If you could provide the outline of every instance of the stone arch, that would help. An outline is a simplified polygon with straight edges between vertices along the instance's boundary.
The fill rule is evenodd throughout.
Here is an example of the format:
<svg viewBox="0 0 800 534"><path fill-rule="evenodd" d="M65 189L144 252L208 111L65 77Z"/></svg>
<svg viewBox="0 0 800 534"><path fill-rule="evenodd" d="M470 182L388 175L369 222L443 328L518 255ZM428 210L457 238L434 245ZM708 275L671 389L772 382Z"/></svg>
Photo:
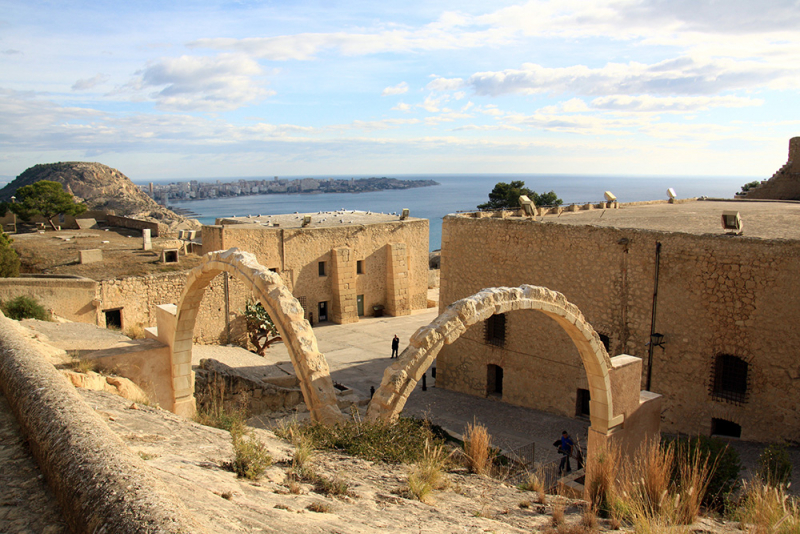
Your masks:
<svg viewBox="0 0 800 534"><path fill-rule="evenodd" d="M427 326L421 328L411 337L409 345L392 365L386 369L380 388L376 391L368 408L368 418L389 420L397 417L402 410L408 397L422 376L431 365L442 347L453 342L471 326L494 315L519 310L538 310L551 318L564 329L575 345L585 368L591 394L591 425L596 431L605 432L622 423L623 415L615 416L612 398L611 371L614 366L598 335L577 307L568 301L563 294L539 286L523 285L516 288L501 287L484 289L478 293L449 305L443 313Z"/></svg>
<svg viewBox="0 0 800 534"><path fill-rule="evenodd" d="M217 251L206 254L203 263L190 271L177 308L174 331L171 341L171 360L176 413L193 411L194 405L191 365L193 332L199 307L208 285L219 273L226 272L236 277L248 286L267 311L278 329L290 355L306 404L314 420L326 423L338 422L343 417L338 407L328 365L324 355L319 352L316 338L299 302L286 287L279 275L259 264L254 255L234 248L224 251ZM188 407L181 410L181 404Z"/></svg>

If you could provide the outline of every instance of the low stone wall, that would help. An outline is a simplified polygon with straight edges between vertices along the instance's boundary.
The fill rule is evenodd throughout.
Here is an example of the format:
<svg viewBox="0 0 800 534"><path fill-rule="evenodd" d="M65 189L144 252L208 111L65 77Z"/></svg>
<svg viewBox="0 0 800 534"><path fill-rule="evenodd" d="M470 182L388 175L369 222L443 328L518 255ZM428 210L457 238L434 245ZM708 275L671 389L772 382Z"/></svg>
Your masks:
<svg viewBox="0 0 800 534"><path fill-rule="evenodd" d="M72 385L47 361L45 357L15 330L10 320L0 315L0 386L13 410L33 454L58 499L62 511L73 532L116 533L181 533L205 531L184 506L151 471L141 458L131 452L125 444L81 398Z"/></svg>
<svg viewBox="0 0 800 534"><path fill-rule="evenodd" d="M159 229L160 225L158 223L125 217L111 215L107 215L106 220L108 225L125 228L137 229L141 230L146 229L151 229L151 237L159 237Z"/></svg>
<svg viewBox="0 0 800 534"><path fill-rule="evenodd" d="M4 301L21 296L25 296L35 299L44 307L59 316L72 321L93 324L97 324L97 309L94 304L98 283L92 280L84 278L34 278L0 278L0 300Z"/></svg>
<svg viewBox="0 0 800 534"><path fill-rule="evenodd" d="M283 387L264 381L250 379L240 374L233 368L214 359L203 359L195 372L195 394L198 410L210 407L221 398L224 409L229 413L243 408L249 417L272 411L282 410L292 408L304 402L296 377L294 377L295 387Z"/></svg>

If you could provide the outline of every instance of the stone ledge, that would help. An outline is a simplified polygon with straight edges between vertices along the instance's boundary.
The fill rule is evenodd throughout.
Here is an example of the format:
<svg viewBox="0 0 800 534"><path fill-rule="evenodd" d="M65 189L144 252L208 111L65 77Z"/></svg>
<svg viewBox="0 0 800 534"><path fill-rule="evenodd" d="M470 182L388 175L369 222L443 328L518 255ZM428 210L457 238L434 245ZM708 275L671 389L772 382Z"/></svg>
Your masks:
<svg viewBox="0 0 800 534"><path fill-rule="evenodd" d="M63 514L74 532L157 533L207 532L138 456L134 455L36 348L30 345L13 327L10 320L0 315L0 385L27 439L32 453L58 499Z"/></svg>

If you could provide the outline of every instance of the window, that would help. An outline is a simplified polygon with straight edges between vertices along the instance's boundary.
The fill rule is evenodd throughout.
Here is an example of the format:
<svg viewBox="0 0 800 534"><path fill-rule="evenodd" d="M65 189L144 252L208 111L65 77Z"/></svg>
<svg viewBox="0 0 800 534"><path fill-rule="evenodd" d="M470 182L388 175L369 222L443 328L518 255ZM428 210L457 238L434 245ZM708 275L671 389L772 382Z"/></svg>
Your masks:
<svg viewBox="0 0 800 534"><path fill-rule="evenodd" d="M720 436L737 438L741 438L741 426L736 423L722 419L716 418L712 418L712 427L711 432L712 436Z"/></svg>
<svg viewBox="0 0 800 534"><path fill-rule="evenodd" d="M609 352L610 350L610 337L607 335L598 333L600 339L606 351Z"/></svg>
<svg viewBox="0 0 800 534"><path fill-rule="evenodd" d="M486 343L498 346L503 346L505 341L505 331L506 321L505 314L495 314L489 318L484 322L485 326L485 337Z"/></svg>
<svg viewBox="0 0 800 534"><path fill-rule="evenodd" d="M318 263L319 275L320 276L326 276L326 262L322 261Z"/></svg>
<svg viewBox="0 0 800 534"><path fill-rule="evenodd" d="M727 354L721 354L716 357L711 384L712 384L712 396L715 400L728 401L736 403L744 403L746 399L748 378L748 363L739 357Z"/></svg>
<svg viewBox="0 0 800 534"><path fill-rule="evenodd" d="M276 267L274 268L269 268L269 271L276 273L280 272L278 271L280 270Z"/></svg>
<svg viewBox="0 0 800 534"><path fill-rule="evenodd" d="M576 406L576 416L579 417L586 416L590 416L590 391L586 389L580 389L580 387L577 391Z"/></svg>
<svg viewBox="0 0 800 534"><path fill-rule="evenodd" d="M305 310L307 309L307 297L303 296L299 296L301 297L296 297L302 308Z"/></svg>
<svg viewBox="0 0 800 534"><path fill-rule="evenodd" d="M363 274L364 272L363 260L357 260L356 265L356 270L357 274Z"/></svg>
<svg viewBox="0 0 800 534"><path fill-rule="evenodd" d="M497 365L489 364L487 367L487 395L491 395L502 396L503 384L503 368Z"/></svg>

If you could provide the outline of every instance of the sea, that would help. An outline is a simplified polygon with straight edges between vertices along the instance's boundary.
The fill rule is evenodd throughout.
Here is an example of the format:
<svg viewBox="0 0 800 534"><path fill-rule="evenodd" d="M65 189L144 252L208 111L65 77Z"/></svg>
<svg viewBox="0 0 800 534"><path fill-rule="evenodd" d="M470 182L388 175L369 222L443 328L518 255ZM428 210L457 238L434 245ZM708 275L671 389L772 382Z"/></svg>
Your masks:
<svg viewBox="0 0 800 534"><path fill-rule="evenodd" d="M539 193L554 191L566 204L603 201L605 191L611 191L620 202L666 199L668 188L674 189L678 198L701 197L732 198L742 185L759 178L755 177L659 176L502 174L414 174L410 175L370 175L412 180L433 179L441 185L403 190L388 190L359 193L276 194L187 201L171 201L169 206L187 210L203 224L214 224L216 218L222 217L295 213L311 213L344 209L400 214L403 208L408 208L412 217L425 218L430 220L430 249L435 250L441 247L441 228L443 216L451 213L474 210L478 204L487 202L489 193L497 182L525 181L525 186ZM371 176L301 176L320 178L358 178ZM270 177L245 177L249 180L273 179ZM219 178L223 182L231 182L239 178ZM216 179L197 179L205 183ZM281 176L292 179L302 177ZM179 181L193 180L187 177Z"/></svg>

